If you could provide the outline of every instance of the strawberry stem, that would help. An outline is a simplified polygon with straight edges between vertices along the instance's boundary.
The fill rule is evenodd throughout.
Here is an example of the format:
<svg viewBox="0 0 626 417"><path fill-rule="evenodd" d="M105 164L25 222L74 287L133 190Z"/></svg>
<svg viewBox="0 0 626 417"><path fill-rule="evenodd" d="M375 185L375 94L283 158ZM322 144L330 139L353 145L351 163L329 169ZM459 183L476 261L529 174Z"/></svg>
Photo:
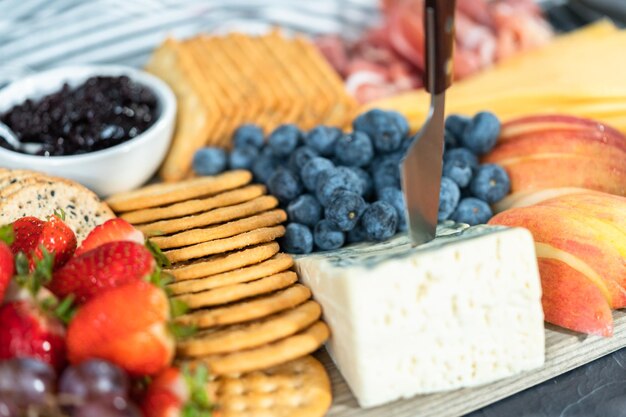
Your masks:
<svg viewBox="0 0 626 417"><path fill-rule="evenodd" d="M183 366L182 373L190 392L190 398L183 407L182 414L183 417L212 417L212 412L214 407L209 398L207 390L207 384L209 380L209 373L206 366L200 365L196 367L194 372L191 372L187 366Z"/></svg>
<svg viewBox="0 0 626 417"><path fill-rule="evenodd" d="M190 326L178 324L178 323L171 322L167 324L170 332L175 338L175 339L180 341L188 338L192 336L197 333L197 326Z"/></svg>
<svg viewBox="0 0 626 417"><path fill-rule="evenodd" d="M162 268L171 266L171 263L167 257L166 257L158 246L148 239L146 239L145 244L146 248L151 252L158 266Z"/></svg>
<svg viewBox="0 0 626 417"><path fill-rule="evenodd" d="M65 221L66 216L65 211L61 208L59 208L54 210L53 215L59 218L60 220Z"/></svg>
<svg viewBox="0 0 626 417"><path fill-rule="evenodd" d="M54 310L54 314L65 324L68 325L71 320L74 316L76 312L76 308L73 304L75 297L72 293L63 299L56 307Z"/></svg>
<svg viewBox="0 0 626 417"><path fill-rule="evenodd" d="M0 227L0 240L4 242L8 245L11 245L14 241L15 236L14 235L14 231L13 226L14 225L11 224Z"/></svg>

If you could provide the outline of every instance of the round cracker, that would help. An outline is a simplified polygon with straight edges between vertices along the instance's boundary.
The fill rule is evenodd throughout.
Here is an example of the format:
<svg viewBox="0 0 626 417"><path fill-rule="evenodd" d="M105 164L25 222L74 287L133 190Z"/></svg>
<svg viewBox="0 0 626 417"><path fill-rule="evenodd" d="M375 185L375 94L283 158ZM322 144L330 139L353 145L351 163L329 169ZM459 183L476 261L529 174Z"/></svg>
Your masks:
<svg viewBox="0 0 626 417"><path fill-rule="evenodd" d="M175 203L199 197L213 195L248 184L252 179L252 173L243 170L227 171L221 175L206 177L202 177L174 183L159 183L147 186L140 189L118 194L110 197L107 202L112 209L117 212L123 212L162 206L168 204Z"/></svg>
<svg viewBox="0 0 626 417"><path fill-rule="evenodd" d="M174 298L184 302L188 307L193 309L212 306L221 305L272 292L286 287L296 282L298 278L295 272L291 271L287 271L254 281L246 283L231 285L201 292L176 296Z"/></svg>
<svg viewBox="0 0 626 417"><path fill-rule="evenodd" d="M285 232L285 227L281 225L280 226L266 227L253 230L234 236L202 243L178 249L163 252L170 262L175 263L227 252L259 244L273 241L283 236Z"/></svg>
<svg viewBox="0 0 626 417"><path fill-rule="evenodd" d="M253 348L288 337L309 326L321 316L321 307L316 301L309 301L298 306L264 318L245 323L231 325L224 328L209 329L197 333L191 338L179 342L177 346L178 353L183 356L194 357L233 352Z"/></svg>
<svg viewBox="0 0 626 417"><path fill-rule="evenodd" d="M242 203L253 199L265 194L266 190L265 186L257 184L253 184L242 188L227 191L205 199L195 199L182 202L167 206L140 210L123 213L119 216L132 224L139 224L192 215L217 208L229 206Z"/></svg>
<svg viewBox="0 0 626 417"><path fill-rule="evenodd" d="M268 259L278 253L279 245L275 242L271 242L242 250L210 257L206 259L202 259L191 262L179 264L165 271L173 276L176 281L195 279L218 274L234 270L259 263Z"/></svg>
<svg viewBox="0 0 626 417"><path fill-rule="evenodd" d="M258 417L270 415L274 417L323 417L332 404L331 384L327 373L323 365L311 356L306 356L262 371L257 371L235 377L220 377L212 385L214 392L214 400L222 417Z"/></svg>
<svg viewBox="0 0 626 417"><path fill-rule="evenodd" d="M260 263L219 274L197 279L174 282L168 286L168 290L175 295L204 291L228 285L231 285L255 280L285 271L293 266L293 258L287 254L279 253L271 258Z"/></svg>
<svg viewBox="0 0 626 417"><path fill-rule="evenodd" d="M296 334L275 342L266 345L243 351L219 355L212 355L192 360L182 360L192 366L205 364L213 375L228 375L254 371L278 365L311 353L318 349L330 337L330 332L326 324L322 321L318 321L310 327Z"/></svg>
<svg viewBox="0 0 626 417"><path fill-rule="evenodd" d="M256 297L244 302L231 304L224 307L198 310L178 317L174 320L181 325L193 326L200 329L245 322L264 317L299 305L309 299L311 295L311 291L306 287L300 284L295 284L285 289L278 291L269 295Z"/></svg>

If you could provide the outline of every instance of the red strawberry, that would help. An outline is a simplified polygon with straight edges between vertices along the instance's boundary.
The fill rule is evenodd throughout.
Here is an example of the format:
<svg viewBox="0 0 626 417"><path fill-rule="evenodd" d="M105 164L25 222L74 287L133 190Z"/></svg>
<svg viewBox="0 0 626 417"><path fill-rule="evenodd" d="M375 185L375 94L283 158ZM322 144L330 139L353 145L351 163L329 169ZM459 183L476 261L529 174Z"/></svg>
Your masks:
<svg viewBox="0 0 626 417"><path fill-rule="evenodd" d="M76 238L73 232L63 221L63 213L59 214L53 214L46 222L31 216L16 220L13 224L15 239L11 247L13 253L24 252L29 258L31 271L34 268L35 260L43 258L42 247L46 249L49 253L54 253L54 268L57 269L64 265L72 256L76 248L77 243Z"/></svg>
<svg viewBox="0 0 626 417"><path fill-rule="evenodd" d="M9 246L5 242L0 242L0 305L4 299L5 293L10 282L15 272L14 267L14 260L13 255Z"/></svg>
<svg viewBox="0 0 626 417"><path fill-rule="evenodd" d="M173 359L175 342L167 327L170 314L168 299L163 290L145 281L137 281L107 291L95 296L80 308L69 325L67 340L69 359L73 365L89 358L100 358L114 363L133 375L154 375L168 366Z"/></svg>
<svg viewBox="0 0 626 417"><path fill-rule="evenodd" d="M129 223L123 219L119 218L111 219L93 229L75 252L75 256L78 256L106 243L116 241L133 241L142 244L144 241L144 237L142 232L135 228Z"/></svg>
<svg viewBox="0 0 626 417"><path fill-rule="evenodd" d="M193 409L198 416L211 415L212 408L207 390L208 376L205 368L198 368L192 375L187 371L183 372L177 368L171 367L161 372L151 383L142 403L142 410L145 417L179 417L185 415L182 409Z"/></svg>
<svg viewBox="0 0 626 417"><path fill-rule="evenodd" d="M62 369L66 356L65 329L60 321L46 313L30 300L21 300L7 303L0 307L0 354L0 360L22 357L30 357L38 359L51 365L58 370Z"/></svg>
<svg viewBox="0 0 626 417"><path fill-rule="evenodd" d="M61 298L73 294L77 303L82 304L97 294L112 288L128 283L142 280L153 272L155 267L155 261L150 251L139 243L127 241L105 243L92 250L72 259L64 266L55 272L48 288L56 295Z"/></svg>

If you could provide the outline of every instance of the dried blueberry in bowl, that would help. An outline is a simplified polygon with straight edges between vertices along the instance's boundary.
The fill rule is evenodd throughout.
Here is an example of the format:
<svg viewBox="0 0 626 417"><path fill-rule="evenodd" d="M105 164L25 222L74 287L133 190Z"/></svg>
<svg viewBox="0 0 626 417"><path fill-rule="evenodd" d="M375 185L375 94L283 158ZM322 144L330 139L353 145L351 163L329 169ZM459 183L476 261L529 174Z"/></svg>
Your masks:
<svg viewBox="0 0 626 417"><path fill-rule="evenodd" d="M138 136L153 125L158 116L158 100L151 89L132 80L126 75L119 76L92 76L76 87L71 87L66 83L57 91L37 99L27 99L0 114L0 121L7 125L23 143L38 143L42 145L41 150L36 154L44 156L62 156L83 154L109 148ZM0 138L0 147L19 152L26 152L15 148L4 138Z"/></svg>

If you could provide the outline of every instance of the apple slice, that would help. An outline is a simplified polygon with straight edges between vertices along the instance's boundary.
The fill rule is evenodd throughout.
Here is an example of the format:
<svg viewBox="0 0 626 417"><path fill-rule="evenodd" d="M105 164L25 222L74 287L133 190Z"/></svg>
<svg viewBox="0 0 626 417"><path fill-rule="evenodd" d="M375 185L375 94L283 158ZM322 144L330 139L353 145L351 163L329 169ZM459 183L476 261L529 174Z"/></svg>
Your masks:
<svg viewBox="0 0 626 417"><path fill-rule="evenodd" d="M534 191L522 191L510 194L493 206L494 211L497 213L513 208L525 207L540 203L547 200L566 195L585 193L594 192L585 188L567 187L559 187L557 188L550 188ZM603 195L608 195L605 193L599 193Z"/></svg>

